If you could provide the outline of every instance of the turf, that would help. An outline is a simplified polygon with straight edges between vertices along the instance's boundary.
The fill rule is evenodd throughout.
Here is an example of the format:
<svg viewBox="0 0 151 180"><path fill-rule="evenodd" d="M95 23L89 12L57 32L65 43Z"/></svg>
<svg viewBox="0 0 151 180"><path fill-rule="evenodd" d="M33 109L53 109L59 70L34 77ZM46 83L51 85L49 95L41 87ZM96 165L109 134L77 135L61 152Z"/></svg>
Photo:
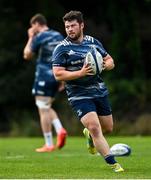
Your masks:
<svg viewBox="0 0 151 180"><path fill-rule="evenodd" d="M131 146L132 150L132 154L128 157L121 157L115 158L120 162L126 171L122 173L114 173L105 163L102 157L98 155L90 155L87 151L86 147L86 143L84 137L68 137L66 146L62 150L57 150L51 153L37 153L33 150L43 144L43 138L0 138L0 178L3 179L61 179L147 179L151 178L151 137L106 137L111 145L115 143L125 143Z"/></svg>

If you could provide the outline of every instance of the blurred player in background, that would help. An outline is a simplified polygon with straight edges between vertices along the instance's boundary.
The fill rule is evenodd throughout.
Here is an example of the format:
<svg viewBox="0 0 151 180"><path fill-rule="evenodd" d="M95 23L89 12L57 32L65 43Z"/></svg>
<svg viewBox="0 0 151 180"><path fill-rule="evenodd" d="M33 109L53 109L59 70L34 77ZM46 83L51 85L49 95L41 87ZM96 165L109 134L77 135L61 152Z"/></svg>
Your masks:
<svg viewBox="0 0 151 180"><path fill-rule="evenodd" d="M113 122L111 109L110 104L108 100L108 90L99 74L94 75L90 66L84 62L86 56L88 52L98 51L102 55L104 63L103 68L105 70L110 70L114 68L114 62L112 58L103 47L101 43L96 39L91 36L85 35L83 34L84 22L82 13L79 11L71 11L63 16L63 19L67 36L54 50L52 59L53 63L53 71L56 79L62 81L66 81L66 90L69 101L73 109L76 113L85 128L83 132L87 139L88 146L89 152L93 154L97 151L103 156L107 164L116 172L120 172L124 171L120 164L117 162L112 154L110 154L110 148L102 132L111 132L113 128Z"/></svg>
<svg viewBox="0 0 151 180"><path fill-rule="evenodd" d="M65 144L67 133L63 127L61 123L55 110L51 107L55 96L58 91L62 91L64 88L63 82L59 82L55 80L52 70L52 63L51 59L52 57L52 53L55 47L63 37L60 33L53 29L49 29L46 18L41 14L36 14L31 18L30 23L31 27L28 30L28 40L23 52L25 60L31 60L35 54L37 57L36 67L35 78L33 86L32 93L35 97L35 103L38 108L40 119L41 126L45 142L44 146L36 149L36 152L49 152L53 151L57 148L62 148ZM57 142L56 147L53 142L52 125L53 125L55 130L57 134Z"/></svg>

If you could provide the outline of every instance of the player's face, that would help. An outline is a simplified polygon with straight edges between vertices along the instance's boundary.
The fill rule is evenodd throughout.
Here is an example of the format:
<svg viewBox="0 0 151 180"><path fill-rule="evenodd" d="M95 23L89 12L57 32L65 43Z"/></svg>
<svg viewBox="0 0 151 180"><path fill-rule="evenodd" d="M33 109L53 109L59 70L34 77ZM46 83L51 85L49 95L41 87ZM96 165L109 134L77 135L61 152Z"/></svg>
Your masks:
<svg viewBox="0 0 151 180"><path fill-rule="evenodd" d="M77 20L72 20L74 21L65 21L65 28L67 36L71 38L70 39L74 40L75 41L79 40L83 35L83 31L84 25L83 23L78 23Z"/></svg>
<svg viewBox="0 0 151 180"><path fill-rule="evenodd" d="M37 33L39 32L38 28L39 30L39 23L35 22L37 23L33 23L31 26L34 32Z"/></svg>

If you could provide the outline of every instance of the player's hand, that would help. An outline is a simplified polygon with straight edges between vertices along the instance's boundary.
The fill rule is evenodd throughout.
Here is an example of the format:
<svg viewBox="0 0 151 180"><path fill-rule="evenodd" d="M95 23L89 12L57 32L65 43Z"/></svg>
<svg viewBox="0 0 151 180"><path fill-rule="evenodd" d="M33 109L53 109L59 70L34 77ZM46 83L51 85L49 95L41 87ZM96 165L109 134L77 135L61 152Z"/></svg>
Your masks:
<svg viewBox="0 0 151 180"><path fill-rule="evenodd" d="M111 56L108 55L107 57L103 58L103 70L109 70L113 69L115 65L114 66L114 62Z"/></svg>
<svg viewBox="0 0 151 180"><path fill-rule="evenodd" d="M90 64L85 64L84 62L84 64L81 70L80 69L81 73L80 71L81 75L81 76L92 75L94 75L93 70L89 65Z"/></svg>
<svg viewBox="0 0 151 180"><path fill-rule="evenodd" d="M29 38L30 38L34 37L36 33L34 29L34 27L33 29L32 27L28 29L28 34Z"/></svg>

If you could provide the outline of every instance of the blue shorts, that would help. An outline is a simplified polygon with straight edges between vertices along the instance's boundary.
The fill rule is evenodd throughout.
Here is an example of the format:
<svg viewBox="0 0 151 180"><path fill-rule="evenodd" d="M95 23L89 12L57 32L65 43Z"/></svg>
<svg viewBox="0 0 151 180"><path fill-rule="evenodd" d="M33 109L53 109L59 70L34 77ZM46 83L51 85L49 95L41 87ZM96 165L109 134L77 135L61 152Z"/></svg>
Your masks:
<svg viewBox="0 0 151 180"><path fill-rule="evenodd" d="M36 95L40 96L44 96L55 97L56 93L58 92L59 82L54 79L46 80L38 80L36 79L33 86L32 93L32 94L36 96Z"/></svg>
<svg viewBox="0 0 151 180"><path fill-rule="evenodd" d="M71 105L74 111L77 115L80 120L85 114L86 114L90 112L96 112L98 116L104 116L111 115L112 113L111 107L108 99L108 96L106 96L104 97L95 98L91 99L87 99L79 100L71 102Z"/></svg>

